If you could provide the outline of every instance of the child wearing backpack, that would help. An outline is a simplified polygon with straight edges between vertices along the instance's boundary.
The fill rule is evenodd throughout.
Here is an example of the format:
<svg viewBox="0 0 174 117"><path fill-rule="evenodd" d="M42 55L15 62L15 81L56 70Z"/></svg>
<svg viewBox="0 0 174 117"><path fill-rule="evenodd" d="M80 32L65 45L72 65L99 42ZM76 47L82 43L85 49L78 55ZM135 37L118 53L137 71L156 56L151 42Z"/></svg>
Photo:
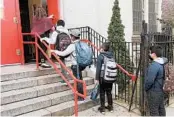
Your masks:
<svg viewBox="0 0 174 117"><path fill-rule="evenodd" d="M54 44L55 45L55 49L60 51L64 51L71 43L71 39L68 29L65 28L65 24L64 20L59 20L58 19L57 24L56 30L53 31L50 37L50 38L45 37L40 40L44 41L43 40L50 44ZM65 56L60 56L61 61L65 64L65 57L66 59L69 55ZM62 68L62 72L65 77L67 77L68 76L66 71ZM61 83L66 83L63 81L61 81ZM54 57L53 58L54 60Z"/></svg>
<svg viewBox="0 0 174 117"><path fill-rule="evenodd" d="M110 46L109 42L105 42L107 43L103 43L102 48L102 52L101 50L100 54L97 59L96 76L96 82L99 83L100 97L100 107L98 109L101 113L105 113L105 109L107 109L111 112L113 112L113 105L112 92L111 94L113 84L116 80L117 70L115 61L113 55L113 53L108 50L110 50ZM107 96L108 104L109 105L105 107L105 93Z"/></svg>
<svg viewBox="0 0 174 117"><path fill-rule="evenodd" d="M72 64L71 68L74 76L79 79L82 80L83 80L82 76L82 72L88 65L92 64L92 51L86 43L80 42L80 31L76 29L75 29L71 31L71 36L72 42L64 51L52 50L50 51L55 53L59 56L64 56L62 57L69 55L71 55L72 61L71 59L72 63ZM79 93L83 94L83 87L82 83L77 83L77 89ZM78 101L84 101L84 98L80 97L79 95L78 97Z"/></svg>
<svg viewBox="0 0 174 117"><path fill-rule="evenodd" d="M147 100L149 108L150 114L150 116L166 116L166 112L164 104L164 94L165 76L165 64L167 63L167 59L162 57L162 51L163 51L161 46L155 45L157 46L152 46L151 45L149 53L150 52L149 56L151 60L153 60L152 62L147 69L147 72L145 78L145 89L147 96Z"/></svg>

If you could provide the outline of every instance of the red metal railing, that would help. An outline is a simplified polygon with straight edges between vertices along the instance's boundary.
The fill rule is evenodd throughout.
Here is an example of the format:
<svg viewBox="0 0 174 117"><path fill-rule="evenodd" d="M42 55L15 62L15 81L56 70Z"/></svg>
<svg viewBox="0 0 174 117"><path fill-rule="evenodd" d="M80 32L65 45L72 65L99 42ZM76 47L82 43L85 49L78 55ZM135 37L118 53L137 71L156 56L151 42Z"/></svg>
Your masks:
<svg viewBox="0 0 174 117"><path fill-rule="evenodd" d="M65 71L66 70L74 81L74 88L61 72L57 67L56 65L48 56L39 45L37 42L37 39L40 39L40 36L38 34L28 33L23 33L23 35L28 35L33 36L35 37L35 41L33 42L22 42L25 44L33 44L35 45L36 55L36 63L37 69L39 69L38 56L38 49L40 50L47 59L50 64L52 65L56 72L56 73L60 75L62 79L66 82L69 87L70 87L74 94L74 99L75 105L74 110L75 116L78 116L78 99L77 101L78 96L83 97L81 98L86 98L87 94L86 89L86 85L85 81L77 79L73 74L64 64L55 53L51 53L51 55L53 55L62 67ZM77 82L82 83L83 85L83 90L84 94L80 94L77 90ZM43 41L42 43L48 48L46 49L50 49L48 45Z"/></svg>
<svg viewBox="0 0 174 117"><path fill-rule="evenodd" d="M130 73L124 69L121 65L117 64L117 67L124 73L128 76L134 81L136 80L136 76ZM93 44L93 43L86 39L82 39L84 40L80 40L82 41L89 44L93 47L98 51L102 50Z"/></svg>
<svg viewBox="0 0 174 117"><path fill-rule="evenodd" d="M63 69L66 70L74 81L74 88L61 72L57 67L56 65L48 56L43 50L38 43L38 39L42 38L36 33L23 33L23 35L25 35L34 36L35 40L34 42L22 42L25 44L33 44L35 45L36 57L36 67L39 71L39 66L38 59L39 61L38 54L38 49L40 50L47 59L50 64L52 65L56 72L56 73L60 75L62 79L66 82L69 87L70 87L74 94L74 101L75 105L74 110L75 116L78 116L78 102L77 100L78 96L83 97L81 98L86 98L87 94L86 89L86 83L82 80L77 79L73 74L64 64L55 53L51 53L51 55L53 55L61 66L62 66ZM119 65L117 63L117 66L122 72L126 74L130 77L133 79L131 80L135 80L136 76L131 74L128 72L123 68ZM84 94L82 94L78 93L77 88L77 82L82 83L83 85L83 90ZM100 51L100 48L99 48L92 43L88 40L84 39L85 40L80 40L82 41L89 44L94 47L97 51ZM46 49L50 49L48 45L43 41L42 43L48 48Z"/></svg>

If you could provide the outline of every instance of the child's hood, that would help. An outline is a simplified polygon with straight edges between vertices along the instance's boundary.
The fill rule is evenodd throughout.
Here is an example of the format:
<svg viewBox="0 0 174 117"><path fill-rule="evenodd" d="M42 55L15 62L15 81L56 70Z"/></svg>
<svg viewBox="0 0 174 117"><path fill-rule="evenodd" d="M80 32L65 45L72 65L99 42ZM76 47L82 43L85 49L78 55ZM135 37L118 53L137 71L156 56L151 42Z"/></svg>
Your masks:
<svg viewBox="0 0 174 117"><path fill-rule="evenodd" d="M168 59L164 57L161 57L154 60L154 61L160 64L164 64L168 63Z"/></svg>
<svg viewBox="0 0 174 117"><path fill-rule="evenodd" d="M64 33L69 34L69 32L65 27L61 26L57 26L56 29L57 30Z"/></svg>

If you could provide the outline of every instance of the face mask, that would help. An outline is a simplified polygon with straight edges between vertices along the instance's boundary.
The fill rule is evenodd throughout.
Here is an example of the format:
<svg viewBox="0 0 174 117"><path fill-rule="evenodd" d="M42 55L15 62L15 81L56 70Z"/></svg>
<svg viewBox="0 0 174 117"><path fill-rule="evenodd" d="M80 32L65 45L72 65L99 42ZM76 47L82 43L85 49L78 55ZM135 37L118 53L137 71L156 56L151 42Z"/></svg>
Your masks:
<svg viewBox="0 0 174 117"><path fill-rule="evenodd" d="M104 51L101 47L100 52L104 52Z"/></svg>
<svg viewBox="0 0 174 117"><path fill-rule="evenodd" d="M149 54L149 59L152 60L153 60L153 57L152 59L151 54Z"/></svg>

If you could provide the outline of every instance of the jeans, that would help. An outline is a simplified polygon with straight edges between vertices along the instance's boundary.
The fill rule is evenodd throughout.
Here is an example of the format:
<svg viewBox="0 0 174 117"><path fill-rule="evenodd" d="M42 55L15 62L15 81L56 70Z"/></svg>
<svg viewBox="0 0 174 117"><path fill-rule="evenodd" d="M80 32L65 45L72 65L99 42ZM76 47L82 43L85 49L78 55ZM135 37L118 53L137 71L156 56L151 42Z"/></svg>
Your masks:
<svg viewBox="0 0 174 117"><path fill-rule="evenodd" d="M77 71L77 65L72 65L71 67L73 74L77 79L78 77L77 74L78 76ZM83 87L82 83L77 83L77 89L79 93L83 94ZM82 80L83 80L82 75L82 71L86 68L84 67L79 66L79 79ZM83 98L79 96L78 95L78 100L82 100Z"/></svg>
<svg viewBox="0 0 174 117"><path fill-rule="evenodd" d="M164 93L162 92L149 91L148 90L147 95L148 104L150 112L150 116L166 116L166 113L164 103Z"/></svg>
<svg viewBox="0 0 174 117"><path fill-rule="evenodd" d="M38 51L38 55L39 53L38 58L39 56L39 62L44 63L45 63L46 58L40 50L39 48ZM47 49L47 47L39 40L41 39L38 39L38 43L41 48L42 48L45 53L46 53ZM49 35L49 31L45 32L44 34L40 35L41 38L46 37L50 36ZM45 42L48 44L46 41Z"/></svg>
<svg viewBox="0 0 174 117"><path fill-rule="evenodd" d="M112 93L112 85L114 84L110 83L100 83L100 103L102 108L105 108L105 93L107 95L108 105L109 107L113 108L113 104Z"/></svg>

